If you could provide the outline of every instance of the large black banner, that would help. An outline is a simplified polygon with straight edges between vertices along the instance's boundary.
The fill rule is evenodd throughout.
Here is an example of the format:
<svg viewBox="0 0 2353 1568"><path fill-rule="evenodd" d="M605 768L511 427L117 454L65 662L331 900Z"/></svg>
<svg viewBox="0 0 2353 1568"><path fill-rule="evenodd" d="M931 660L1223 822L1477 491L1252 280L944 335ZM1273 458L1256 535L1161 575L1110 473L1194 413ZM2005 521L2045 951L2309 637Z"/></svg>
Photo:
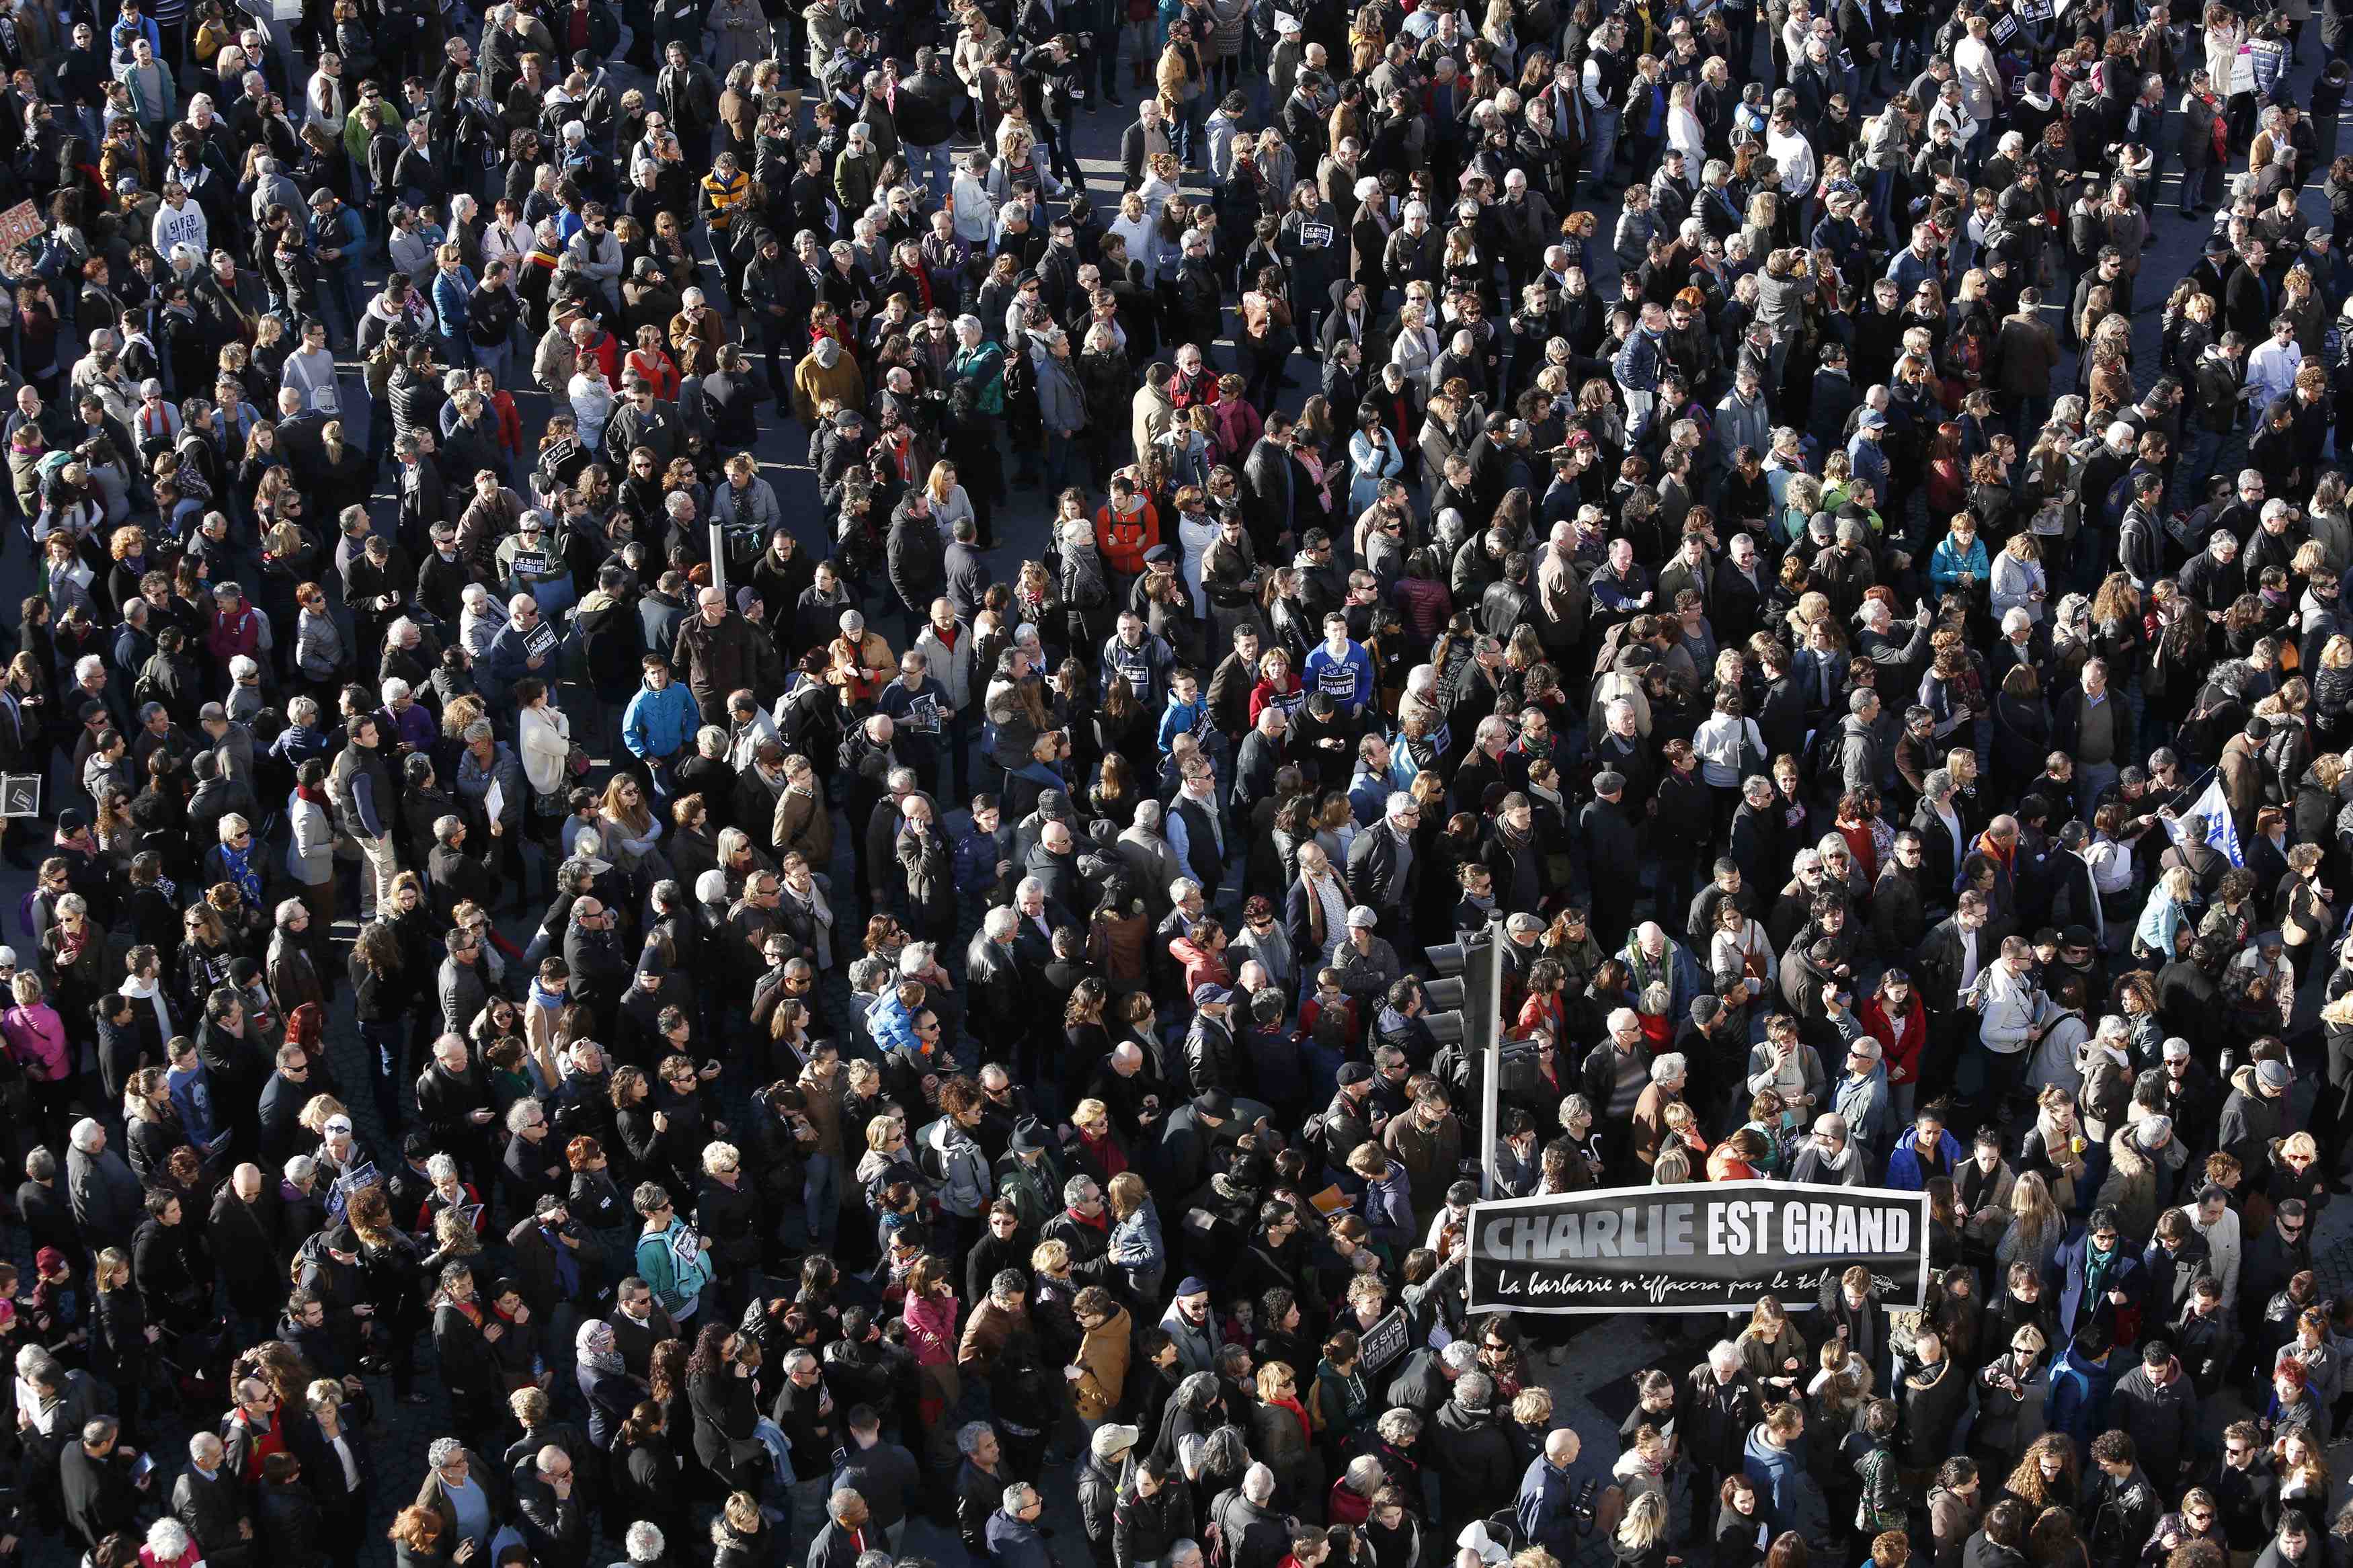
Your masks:
<svg viewBox="0 0 2353 1568"><path fill-rule="evenodd" d="M1926 1278L1926 1197L1923 1193L1754 1180L1715 1184L1637 1187L1474 1204L1468 1284L1472 1310L1556 1313L1748 1310L1762 1295L1772 1294L1790 1311L1814 1309L1821 1282L1860 1263L1872 1270L1882 1304L1899 1310L1920 1307Z"/></svg>

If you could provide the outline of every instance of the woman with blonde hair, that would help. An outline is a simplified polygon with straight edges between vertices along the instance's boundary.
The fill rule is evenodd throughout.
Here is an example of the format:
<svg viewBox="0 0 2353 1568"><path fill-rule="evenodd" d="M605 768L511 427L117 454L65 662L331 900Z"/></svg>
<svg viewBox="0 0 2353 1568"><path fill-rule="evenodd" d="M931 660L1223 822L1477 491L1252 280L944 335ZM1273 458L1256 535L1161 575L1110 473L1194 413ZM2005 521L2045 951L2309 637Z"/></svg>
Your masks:
<svg viewBox="0 0 2353 1568"><path fill-rule="evenodd" d="M2132 935L2131 954L2147 968L2158 969L2174 959L2180 932L2194 930L2191 923L2197 901L2194 881L2188 868L2177 865L2161 871Z"/></svg>
<svg viewBox="0 0 2353 1568"><path fill-rule="evenodd" d="M1637 1493L1627 1505L1611 1541L1612 1560L1618 1568L1664 1568L1680 1559L1670 1557L1669 1503L1663 1490L1646 1490Z"/></svg>
<svg viewBox="0 0 2353 1568"><path fill-rule="evenodd" d="M924 489L929 497L933 516L944 540L954 538L954 526L958 521L976 518L975 510L965 489L958 482L958 472L954 462L942 458L934 463L925 479Z"/></svg>
<svg viewBox="0 0 2353 1568"><path fill-rule="evenodd" d="M2073 1441L2063 1433L2045 1432L2031 1442L2003 1485L2003 1489L2022 1501L2035 1513L2048 1508L2075 1507L2080 1496L2079 1460Z"/></svg>
<svg viewBox="0 0 2353 1568"><path fill-rule="evenodd" d="M2066 1218L2052 1197L2047 1181L2041 1173L2030 1170L2017 1178L2011 1191L2009 1223L1995 1247L1996 1263L2005 1266L2014 1261L2025 1262L2040 1276L2046 1270L2066 1230Z"/></svg>
<svg viewBox="0 0 2353 1568"><path fill-rule="evenodd" d="M1790 1397L1804 1370L1807 1352L1803 1339L1795 1329L1777 1296L1767 1294L1760 1297L1752 1311L1751 1321L1742 1329L1735 1342L1749 1373L1765 1389L1768 1399Z"/></svg>
<svg viewBox="0 0 2353 1568"><path fill-rule="evenodd" d="M1273 1470L1285 1496L1300 1499L1322 1499L1325 1489L1325 1470L1311 1420L1301 1395L1294 1369L1283 1361L1271 1361L1257 1367L1254 1381L1258 1398L1249 1415L1251 1456Z"/></svg>
<svg viewBox="0 0 2353 1568"><path fill-rule="evenodd" d="M1110 1261L1124 1271L1134 1300L1155 1300L1166 1268L1167 1255L1157 1207L1142 1175L1127 1169L1112 1177L1104 1191L1112 1226L1108 1255Z"/></svg>
<svg viewBox="0 0 2353 1568"><path fill-rule="evenodd" d="M634 872L657 847L664 828L645 803L645 790L634 775L617 772L608 782L600 800L596 821L604 850L621 869Z"/></svg>
<svg viewBox="0 0 2353 1568"><path fill-rule="evenodd" d="M710 1533L714 1547L713 1568L750 1568L773 1562L776 1555L773 1529L754 1493L739 1490L730 1493L718 1515L711 1521Z"/></svg>

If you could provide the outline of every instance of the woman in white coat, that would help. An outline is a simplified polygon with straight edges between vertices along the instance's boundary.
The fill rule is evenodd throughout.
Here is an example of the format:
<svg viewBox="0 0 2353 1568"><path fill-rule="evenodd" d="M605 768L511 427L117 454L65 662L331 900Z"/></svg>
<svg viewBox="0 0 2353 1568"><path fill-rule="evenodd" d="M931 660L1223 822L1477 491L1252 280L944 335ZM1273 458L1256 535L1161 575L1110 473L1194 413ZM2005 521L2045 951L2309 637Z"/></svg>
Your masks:
<svg viewBox="0 0 2353 1568"><path fill-rule="evenodd" d="M296 784L286 804L290 834L285 858L285 870L311 917L312 932L322 934L332 929L335 917L334 822L323 761L316 757L305 760L297 771Z"/></svg>
<svg viewBox="0 0 2353 1568"><path fill-rule="evenodd" d="M532 798L526 804L524 819L527 835L542 850L549 879L548 898L554 899L554 873L562 858L556 834L567 813L565 803L572 776L567 763L572 748L569 717L555 707L544 680L528 676L515 683L514 693L518 706L517 746Z"/></svg>

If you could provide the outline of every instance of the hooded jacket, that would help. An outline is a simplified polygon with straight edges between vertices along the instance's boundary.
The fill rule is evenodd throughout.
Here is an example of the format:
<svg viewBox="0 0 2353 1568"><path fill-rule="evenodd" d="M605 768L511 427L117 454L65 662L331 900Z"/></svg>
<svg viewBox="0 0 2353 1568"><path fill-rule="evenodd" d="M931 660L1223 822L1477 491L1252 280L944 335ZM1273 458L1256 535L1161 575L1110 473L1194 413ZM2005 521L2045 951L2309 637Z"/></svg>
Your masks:
<svg viewBox="0 0 2353 1568"><path fill-rule="evenodd" d="M1743 1450L1743 1471L1757 1486L1765 1510L1776 1531L1796 1531L1808 1541L1820 1539L1828 1524L1827 1504L1819 1487L1805 1470L1801 1447L1780 1447L1771 1441L1767 1425L1760 1421L1749 1433Z"/></svg>

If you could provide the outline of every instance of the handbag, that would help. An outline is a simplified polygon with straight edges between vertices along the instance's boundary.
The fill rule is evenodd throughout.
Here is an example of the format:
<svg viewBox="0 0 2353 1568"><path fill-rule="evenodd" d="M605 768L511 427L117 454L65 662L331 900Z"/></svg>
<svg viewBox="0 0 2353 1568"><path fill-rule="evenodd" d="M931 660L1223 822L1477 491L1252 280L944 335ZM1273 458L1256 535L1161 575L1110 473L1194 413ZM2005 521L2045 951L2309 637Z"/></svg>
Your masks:
<svg viewBox="0 0 2353 1568"><path fill-rule="evenodd" d="M1764 747L1759 731L1754 719L1743 717L1736 733L1735 768L1740 781L1769 772L1769 756ZM1757 736L1757 742L1753 748L1748 739L1753 735Z"/></svg>
<svg viewBox="0 0 2353 1568"><path fill-rule="evenodd" d="M591 770L594 762L585 749L575 742L569 749L565 764L566 772L574 778L585 777Z"/></svg>

